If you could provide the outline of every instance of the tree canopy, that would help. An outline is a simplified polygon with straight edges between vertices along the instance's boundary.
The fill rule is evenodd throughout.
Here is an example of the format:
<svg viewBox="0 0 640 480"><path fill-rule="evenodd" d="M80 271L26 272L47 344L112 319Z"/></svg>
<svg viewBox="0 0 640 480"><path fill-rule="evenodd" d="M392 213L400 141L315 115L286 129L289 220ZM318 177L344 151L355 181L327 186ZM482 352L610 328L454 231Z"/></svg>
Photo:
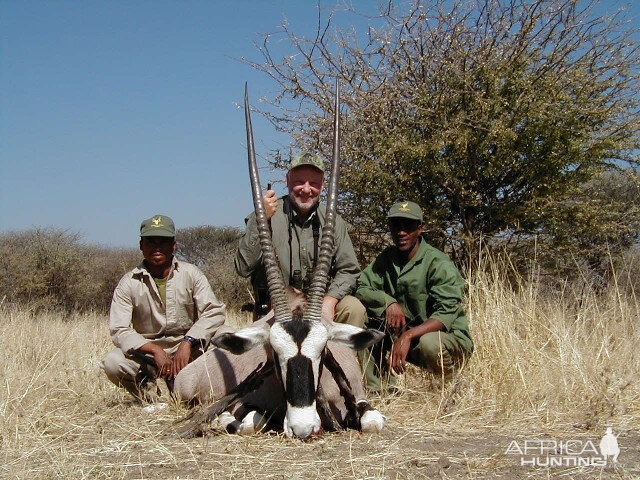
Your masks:
<svg viewBox="0 0 640 480"><path fill-rule="evenodd" d="M269 34L259 48L264 60L249 63L274 78L280 91L262 111L278 130L291 133L293 149L316 150L330 157L331 143L332 89L337 75L342 85L344 106L341 191L344 216L353 224L355 240L366 257L366 247L376 247L386 228L385 212L396 199L413 199L425 209L425 228L432 242L464 258L473 256L481 242L513 242L535 238L558 244L575 242L574 234L559 228L581 200L588 201L588 185L603 172L638 165L639 97L638 32L627 25L624 9L603 17L596 14L597 1L567 0L455 0L394 5L391 1L370 21L368 31L332 29L332 13L310 37L299 36L285 23L280 33L288 40L291 54L277 59L270 50L275 34ZM606 201L579 204L596 219L582 234L595 238L612 239L602 232L612 227L605 222ZM284 163L282 152L274 152L275 165Z"/></svg>

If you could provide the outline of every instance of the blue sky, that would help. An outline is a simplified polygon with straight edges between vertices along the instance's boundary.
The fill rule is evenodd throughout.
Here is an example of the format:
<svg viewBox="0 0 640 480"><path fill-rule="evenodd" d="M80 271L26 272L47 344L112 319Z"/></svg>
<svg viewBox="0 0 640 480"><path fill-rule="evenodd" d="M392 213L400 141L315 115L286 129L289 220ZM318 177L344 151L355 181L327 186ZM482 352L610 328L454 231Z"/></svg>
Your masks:
<svg viewBox="0 0 640 480"><path fill-rule="evenodd" d="M285 17L300 32L311 32L317 20L316 2L259 1L177 2L155 1L0 2L1 55L0 80L0 231L52 225L80 232L87 242L118 246L136 245L140 220L158 212L172 216L179 227L205 224L242 226L244 216L252 209L246 163L244 116L241 108L244 82L248 80L253 104L261 96L275 93L275 84L235 58L243 56L259 59L253 42L266 32L274 31ZM279 138L269 124L254 114L254 128L259 154L278 144L285 145L288 138ZM263 183L283 175L264 170Z"/></svg>
<svg viewBox="0 0 640 480"><path fill-rule="evenodd" d="M286 18L297 33L312 34L317 21L316 1L88 1L0 1L0 231L18 230L39 226L54 226L81 233L86 242L117 246L136 246L140 220L160 212L172 216L178 227L206 224L239 226L252 207L246 169L244 120L241 108L244 82L248 80L253 104L261 95L273 96L277 87L269 78L235 59L242 56L260 59L252 43L273 30ZM254 130L259 154L289 141L277 135L269 124L254 114ZM281 179L284 174L263 169L262 181ZM329 10L335 2L321 2L322 10ZM603 7L624 3L603 1Z"/></svg>

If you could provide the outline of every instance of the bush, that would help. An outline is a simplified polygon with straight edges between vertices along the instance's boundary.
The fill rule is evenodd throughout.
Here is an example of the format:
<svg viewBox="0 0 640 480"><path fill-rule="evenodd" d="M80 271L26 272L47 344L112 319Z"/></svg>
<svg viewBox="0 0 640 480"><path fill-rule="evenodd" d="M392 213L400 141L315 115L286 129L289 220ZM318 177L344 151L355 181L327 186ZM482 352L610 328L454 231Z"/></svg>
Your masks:
<svg viewBox="0 0 640 480"><path fill-rule="evenodd" d="M289 133L292 144L271 154L272 165L286 167L286 150L318 151L331 158L334 90L336 78L341 84L344 112L341 133L341 199L345 219L354 226L356 249L366 252L386 230L386 211L395 200L413 199L426 210L426 231L439 245L445 242L461 265L474 260L485 243L511 238L514 242L542 235L563 246L570 241L584 246L589 266L600 260L602 242L618 236L618 226L629 227L624 217L609 214L602 196L593 199L583 187L602 171L614 171L623 166L637 167L640 132L640 45L636 30L628 21L623 7L603 16L595 1L537 0L455 0L445 1L381 2L379 14L365 17L360 31L346 20L362 18L351 7L337 8L325 19L319 10L317 28L308 35L296 33L286 20L277 33L270 32L257 44L260 60L246 62L275 81L276 91L256 105L279 132ZM334 28L333 15L345 16L346 29ZM563 228L575 220L572 232ZM589 244L597 244L592 256Z"/></svg>
<svg viewBox="0 0 640 480"><path fill-rule="evenodd" d="M241 277L235 272L234 261L235 254L239 239L242 234L242 230L232 227L217 227L205 225L181 229L177 230L177 256L199 267L207 277L217 297L224 302L229 308L238 309L245 303L250 301L250 285L248 280Z"/></svg>
<svg viewBox="0 0 640 480"><path fill-rule="evenodd" d="M116 249L80 244L80 236L76 233L54 228L36 228L19 232L11 232L0 235L0 298L11 303L29 304L35 308L49 310L61 309L65 311L97 309L103 311L108 310L113 290L121 276L140 261L140 252L134 249Z"/></svg>
<svg viewBox="0 0 640 480"><path fill-rule="evenodd" d="M122 275L138 264L142 257L138 248L114 248L82 244L78 233L54 228L36 228L30 230L0 234L0 302L27 304L38 310L62 310L66 312L93 310L108 312L114 289ZM217 297L231 308L238 308L250 299L248 281L235 274L233 262L238 239L242 232L238 228L224 227L201 226L177 230L177 256L198 266L207 277Z"/></svg>

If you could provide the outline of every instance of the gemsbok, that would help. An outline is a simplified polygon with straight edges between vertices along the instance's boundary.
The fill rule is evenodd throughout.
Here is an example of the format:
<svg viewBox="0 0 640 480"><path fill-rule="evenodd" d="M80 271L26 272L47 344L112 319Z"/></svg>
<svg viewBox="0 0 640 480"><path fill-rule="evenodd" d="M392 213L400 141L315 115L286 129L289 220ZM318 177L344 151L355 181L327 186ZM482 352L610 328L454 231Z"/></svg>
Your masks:
<svg viewBox="0 0 640 480"><path fill-rule="evenodd" d="M333 254L339 168L339 86L336 82L333 130L333 153L326 203L326 219L322 231L317 262L305 301L299 292L294 294L285 286L273 246L269 227L262 201L262 194L255 155L253 135L247 88L245 84L245 110L249 171L263 261L266 271L273 312L265 318L236 332L224 332L213 339L215 347L181 371L175 382L175 391L184 398L203 401L223 398L206 410L188 418L188 431L196 422L214 421L229 431L244 433L257 431L266 424L279 425L287 436L305 439L329 429L352 427L368 432L381 431L386 420L380 412L372 408L366 398L359 365L353 350L363 349L382 339L384 333L334 322L321 316L322 301L326 291Z"/></svg>

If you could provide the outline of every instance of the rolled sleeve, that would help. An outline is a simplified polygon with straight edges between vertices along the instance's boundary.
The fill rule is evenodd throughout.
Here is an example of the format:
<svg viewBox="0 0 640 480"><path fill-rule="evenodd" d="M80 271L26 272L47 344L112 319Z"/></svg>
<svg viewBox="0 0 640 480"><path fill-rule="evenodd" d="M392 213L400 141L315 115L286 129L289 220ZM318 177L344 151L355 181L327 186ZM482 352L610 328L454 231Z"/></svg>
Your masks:
<svg viewBox="0 0 640 480"><path fill-rule="evenodd" d="M109 320L109 327L111 338L114 344L124 352L128 352L139 348L150 341L134 330L132 323L132 319L133 305L131 295L124 278L115 289L111 304Z"/></svg>
<svg viewBox="0 0 640 480"><path fill-rule="evenodd" d="M197 270L195 274L196 275L193 292L193 298L197 313L197 320L188 331L186 335L194 338L201 339L207 344L220 326L225 322L225 305L216 298L207 279L201 271Z"/></svg>
<svg viewBox="0 0 640 480"><path fill-rule="evenodd" d="M254 213L245 219L246 226L245 231L240 239L234 262L236 271L239 275L245 278L249 277L261 262L262 255L260 245L256 218Z"/></svg>

